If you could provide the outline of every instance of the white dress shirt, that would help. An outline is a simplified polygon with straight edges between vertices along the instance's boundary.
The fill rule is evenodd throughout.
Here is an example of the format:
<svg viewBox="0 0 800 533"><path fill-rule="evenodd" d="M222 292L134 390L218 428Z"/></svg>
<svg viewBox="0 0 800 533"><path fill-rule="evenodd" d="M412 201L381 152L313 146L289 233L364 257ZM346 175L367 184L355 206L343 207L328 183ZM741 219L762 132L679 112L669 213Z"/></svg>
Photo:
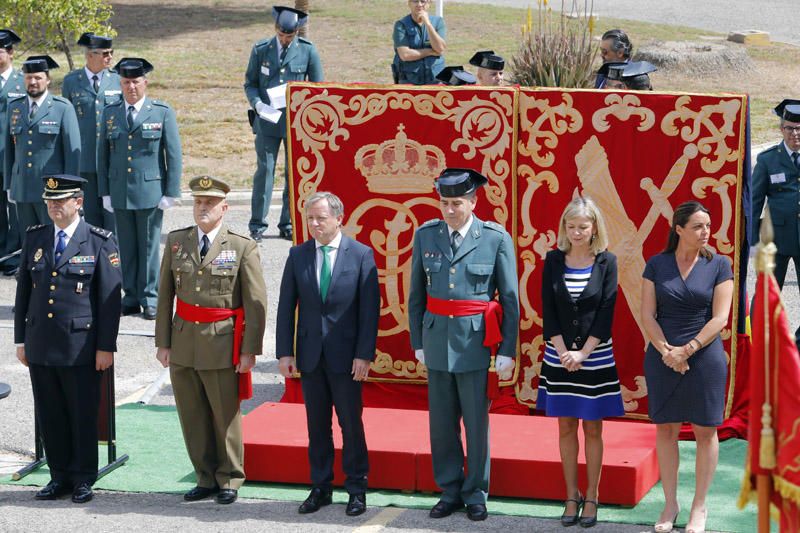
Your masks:
<svg viewBox="0 0 800 533"><path fill-rule="evenodd" d="M127 117L128 108L133 105L134 109L132 113L132 117L134 121L135 121L144 103L145 97L143 97L134 104L129 104L127 101L124 102L125 106L125 113Z"/></svg>
<svg viewBox="0 0 800 533"><path fill-rule="evenodd" d="M77 227L80 222L81 218L79 215L70 225L63 229L66 234L65 241L65 247L68 245ZM63 230L54 224L54 234L53 250L55 250L58 242L58 233Z"/></svg>
<svg viewBox="0 0 800 533"><path fill-rule="evenodd" d="M89 81L90 86L94 84L92 77L97 75L98 79L98 86L102 83L104 72L105 74L105 68L99 72L95 73L91 71L88 67L84 67L85 73Z"/></svg>
<svg viewBox="0 0 800 533"><path fill-rule="evenodd" d="M328 257L330 265L331 273L332 274L342 238L342 234L340 230L332 241L327 245L331 248L328 252ZM319 285L323 260L322 254L325 253L320 249L323 245L318 241L315 240L316 250L316 279Z"/></svg>
<svg viewBox="0 0 800 533"><path fill-rule="evenodd" d="M202 239L203 235L207 235L209 242L209 251L214 241L220 230L222 224L220 224L207 233L203 232L199 225L197 226L198 234L198 254L202 248Z"/></svg>
<svg viewBox="0 0 800 533"><path fill-rule="evenodd" d="M1 73L0 74L0 78L2 78L2 82L0 86L4 87L10 78L11 75L13 71L13 66L10 66L7 70Z"/></svg>
<svg viewBox="0 0 800 533"><path fill-rule="evenodd" d="M469 232L469 230L473 222L473 215L470 215L468 219L464 225L457 230L454 230L448 225L448 236L451 243L452 243L452 234L456 231L460 234L462 239L461 242L462 244Z"/></svg>
<svg viewBox="0 0 800 533"><path fill-rule="evenodd" d="M42 95L35 99L34 99L27 95L28 105L28 109L29 113L33 102L35 102L37 106L37 114L39 108L40 110L50 91L46 90Z"/></svg>

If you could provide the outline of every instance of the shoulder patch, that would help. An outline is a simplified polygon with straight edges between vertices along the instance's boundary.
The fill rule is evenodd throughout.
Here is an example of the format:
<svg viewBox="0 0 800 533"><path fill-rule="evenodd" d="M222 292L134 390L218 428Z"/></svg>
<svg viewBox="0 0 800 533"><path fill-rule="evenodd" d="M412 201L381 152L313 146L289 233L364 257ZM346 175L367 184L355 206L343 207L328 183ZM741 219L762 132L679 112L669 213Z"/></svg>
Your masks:
<svg viewBox="0 0 800 533"><path fill-rule="evenodd" d="M498 223L491 221L484 221L484 227L490 229L500 232L505 232L505 228L498 224Z"/></svg>
<svg viewBox="0 0 800 533"><path fill-rule="evenodd" d="M427 228L438 226L441 221L443 220L439 219L431 219L422 224L418 229L422 229Z"/></svg>
<svg viewBox="0 0 800 533"><path fill-rule="evenodd" d="M29 232L31 232L39 230L46 227L48 225L44 224L40 224L38 225L34 225L27 227L26 231Z"/></svg>
<svg viewBox="0 0 800 533"><path fill-rule="evenodd" d="M108 230L102 228L89 225L90 232L91 232L102 237L102 238L107 239L111 237L112 236L112 232Z"/></svg>

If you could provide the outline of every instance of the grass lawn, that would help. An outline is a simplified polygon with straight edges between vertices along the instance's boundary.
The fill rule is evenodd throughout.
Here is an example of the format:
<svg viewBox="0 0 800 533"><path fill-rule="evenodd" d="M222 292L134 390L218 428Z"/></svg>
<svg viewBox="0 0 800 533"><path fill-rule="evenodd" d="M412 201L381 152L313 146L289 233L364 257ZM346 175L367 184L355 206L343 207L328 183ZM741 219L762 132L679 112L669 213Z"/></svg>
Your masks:
<svg viewBox="0 0 800 533"><path fill-rule="evenodd" d="M125 56L145 57L156 66L150 77L150 96L165 100L176 109L184 150L184 182L201 173L215 174L238 187L248 186L255 168L254 137L246 121L247 102L243 90L244 73L252 43L275 34L269 3L246 0L175 0L164 2L126 0L113 3L115 13L112 23L119 33L114 43L116 61ZM391 83L390 64L393 54L391 36L394 21L407 14L407 3L399 0L311 0L310 37L320 51L326 81ZM795 90L800 74L800 48L776 43L766 47L750 47L748 51L756 66L752 71L718 74L701 78L674 71L658 71L651 77L658 90L751 93L753 105L752 119L754 144L778 139L777 119L769 111L783 97L800 97ZM516 49L520 29L526 18L525 10L475 5L462 5L448 2L446 16L448 31L447 64L466 64L475 50L491 48L509 60ZM716 34L694 29L606 18L600 21L597 32L616 27L625 28L636 46L657 40L696 40ZM54 91L60 94L60 83L67 70L64 56L54 55L64 67L54 73Z"/></svg>

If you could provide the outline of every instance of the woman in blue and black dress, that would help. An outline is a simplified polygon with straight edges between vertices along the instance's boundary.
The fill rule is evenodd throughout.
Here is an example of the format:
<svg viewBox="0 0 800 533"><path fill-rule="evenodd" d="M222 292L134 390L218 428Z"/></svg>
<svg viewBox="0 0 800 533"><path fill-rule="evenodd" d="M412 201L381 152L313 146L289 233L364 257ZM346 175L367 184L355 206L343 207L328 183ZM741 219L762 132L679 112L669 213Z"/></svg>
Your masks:
<svg viewBox="0 0 800 533"><path fill-rule="evenodd" d="M594 202L587 198L578 197L568 204L560 219L557 243L558 249L548 252L544 264L542 284L543 334L546 344L539 384L537 407L559 420L559 446L567 493L565 509L561 519L562 525L569 526L578 523L586 528L597 522L598 492L603 455L602 418L624 415L624 410L612 346L611 329L617 292L617 258L607 251L608 242L606 228L601 214ZM578 487L579 420L583 425L588 484L584 499Z"/></svg>
<svg viewBox="0 0 800 533"><path fill-rule="evenodd" d="M657 426L657 453L666 505L654 529L660 533L672 531L680 509L677 497L679 456L678 439L682 423L691 422L697 445L695 474L696 478L695 493L685 532L704 532L707 514L705 499L717 465L719 446L716 429L723 421L724 398L727 373L727 362L719 331L727 324L733 295L732 267L728 258L713 253L707 246L711 231L710 212L699 202L691 201L680 205L674 211L667 247L664 251L648 260L643 275L643 289L641 303L642 323L650 343L645 356L644 369L648 393L649 416Z"/></svg>

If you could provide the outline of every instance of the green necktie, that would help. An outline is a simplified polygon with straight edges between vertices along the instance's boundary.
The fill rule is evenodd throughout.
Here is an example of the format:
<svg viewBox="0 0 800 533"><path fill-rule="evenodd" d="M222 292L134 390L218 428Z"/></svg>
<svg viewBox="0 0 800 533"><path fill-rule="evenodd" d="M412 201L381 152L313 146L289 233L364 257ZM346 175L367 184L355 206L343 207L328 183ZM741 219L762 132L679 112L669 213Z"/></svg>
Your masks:
<svg viewBox="0 0 800 533"><path fill-rule="evenodd" d="M320 291L322 302L325 302L331 279L331 267L328 252L333 248L330 246L320 246L323 254L323 260L320 275Z"/></svg>

